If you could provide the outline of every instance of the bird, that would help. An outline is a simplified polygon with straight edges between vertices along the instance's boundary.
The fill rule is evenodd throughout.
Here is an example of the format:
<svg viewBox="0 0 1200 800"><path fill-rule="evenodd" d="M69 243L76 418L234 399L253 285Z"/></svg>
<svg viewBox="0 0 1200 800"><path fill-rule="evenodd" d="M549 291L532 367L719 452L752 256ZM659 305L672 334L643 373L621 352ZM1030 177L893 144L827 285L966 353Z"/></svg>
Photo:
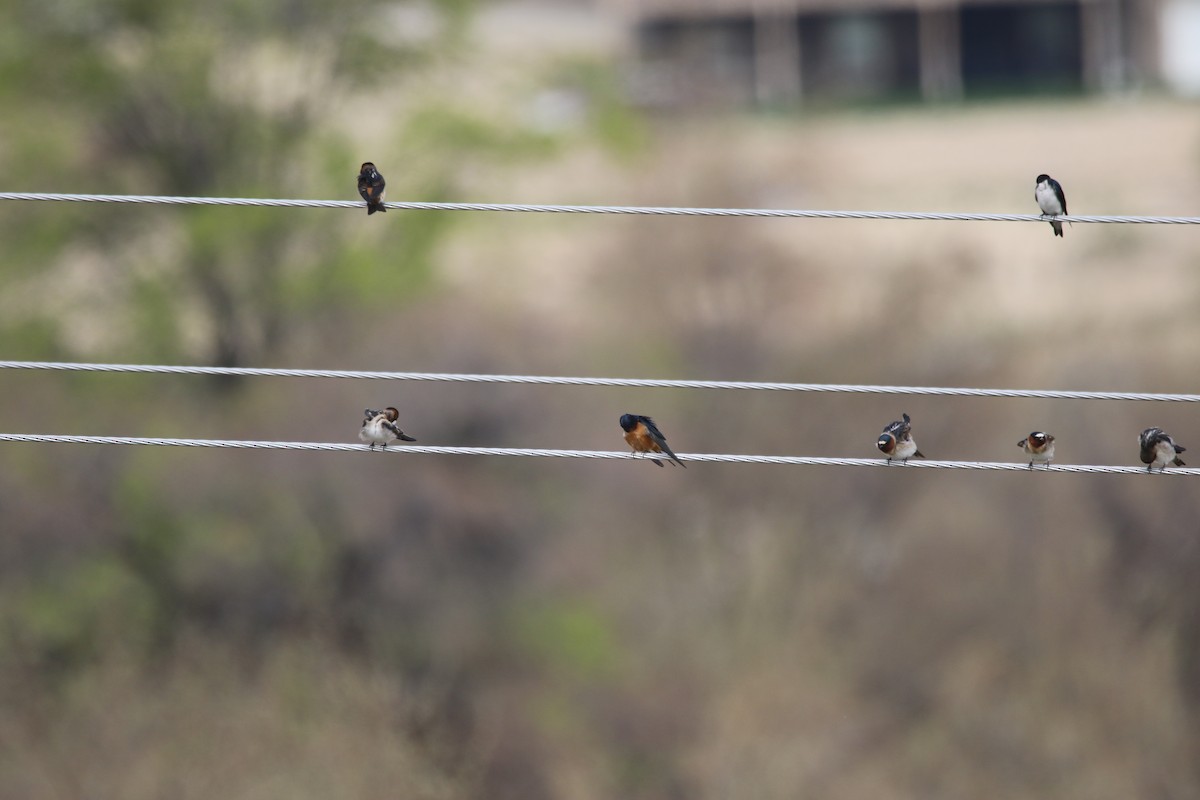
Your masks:
<svg viewBox="0 0 1200 800"><path fill-rule="evenodd" d="M906 463L909 458L915 456L921 458L926 458L917 448L916 444L911 435L910 416L906 413L902 413L902 420L894 421L886 425L877 441L877 446L887 457L888 465L894 459L899 459Z"/></svg>
<svg viewBox="0 0 1200 800"><path fill-rule="evenodd" d="M1183 467L1185 463L1176 455L1187 450L1173 441L1172 437L1159 428L1152 427L1144 430L1139 436L1140 460L1147 465L1147 471L1151 472L1156 465L1163 472L1168 465Z"/></svg>
<svg viewBox="0 0 1200 800"><path fill-rule="evenodd" d="M1067 204L1064 192L1060 183L1046 174L1041 174L1036 177L1035 194L1035 199L1044 216L1067 216ZM1056 237L1063 237L1062 221L1057 220L1051 220L1050 224Z"/></svg>
<svg viewBox="0 0 1200 800"><path fill-rule="evenodd" d="M395 424L399 414L396 408L388 407L381 411L369 409L364 410L364 419L358 435L361 441L369 443L372 451L376 444L381 444L383 449L387 448L388 443L397 440L412 442L417 440L406 434Z"/></svg>
<svg viewBox="0 0 1200 800"><path fill-rule="evenodd" d="M671 449L655 423L650 417L626 413L620 417L619 423L624 432L624 440L636 453L665 453L673 463L687 468ZM652 459L653 463L661 467L665 465L659 459Z"/></svg>
<svg viewBox="0 0 1200 800"><path fill-rule="evenodd" d="M368 215L378 212L386 212L384 201L386 190L386 182L384 178L372 162L364 162L361 166L357 181L358 192L367 204Z"/></svg>
<svg viewBox="0 0 1200 800"><path fill-rule="evenodd" d="M1055 444L1055 437L1044 432L1035 431L1017 443L1030 457L1029 468L1033 469L1034 462L1050 464L1054 456Z"/></svg>

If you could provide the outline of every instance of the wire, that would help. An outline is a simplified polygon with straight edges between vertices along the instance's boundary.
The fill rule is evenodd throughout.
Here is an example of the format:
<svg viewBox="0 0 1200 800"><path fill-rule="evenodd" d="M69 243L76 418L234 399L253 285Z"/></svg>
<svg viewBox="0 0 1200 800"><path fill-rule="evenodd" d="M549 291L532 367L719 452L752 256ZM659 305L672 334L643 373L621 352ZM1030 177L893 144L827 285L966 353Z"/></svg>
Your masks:
<svg viewBox="0 0 1200 800"><path fill-rule="evenodd" d="M1060 464L1036 466L1032 471L1026 463L915 460L889 463L884 459L722 454L682 454L680 461L697 462L776 464L815 466L841 466L1008 471L1108 473L1129 474L1147 473L1146 468L1133 466ZM372 452L367 444L134 437L0 433L0 441L20 442L249 449L351 452ZM391 447L378 452L406 454L600 459L644 461L651 456L621 451L604 451L404 445ZM1168 474L1200 475L1200 467L1169 469Z"/></svg>
<svg viewBox="0 0 1200 800"><path fill-rule="evenodd" d="M767 382L686 380L483 374L299 369L201 366L13 361L0 361L0 369L96 372L241 376L362 379L462 383L492 383L649 388L719 389L788 391L793 392L1025 398L1182 402L1189 403L1200 402L1200 394L1143 393L1139 392L1004 389Z"/></svg>
<svg viewBox="0 0 1200 800"><path fill-rule="evenodd" d="M399 210L462 211L627 215L784 218L1039 222L1044 223L1052 219L1043 215L919 212L713 208L627 206L562 205L490 203L389 202L385 208ZM224 206L251 206L364 209L363 201L127 195L1 192L0 200ZM1189 225L1200 224L1200 217L1104 215L1072 215L1055 218L1076 223L1163 224Z"/></svg>

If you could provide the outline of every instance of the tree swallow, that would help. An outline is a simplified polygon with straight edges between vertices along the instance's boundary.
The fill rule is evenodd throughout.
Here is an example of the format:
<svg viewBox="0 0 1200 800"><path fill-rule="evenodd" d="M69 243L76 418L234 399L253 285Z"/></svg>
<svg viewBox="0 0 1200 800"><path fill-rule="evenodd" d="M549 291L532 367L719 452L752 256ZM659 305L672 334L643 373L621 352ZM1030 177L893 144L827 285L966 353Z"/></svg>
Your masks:
<svg viewBox="0 0 1200 800"><path fill-rule="evenodd" d="M372 451L376 444L381 444L385 450L389 442L398 440L410 442L417 441L412 437L407 435L395 424L398 417L398 411L393 407L388 407L382 411L367 409L363 412L365 416L358 435L361 441L369 443Z"/></svg>
<svg viewBox="0 0 1200 800"><path fill-rule="evenodd" d="M367 202L368 215L378 212L386 212L384 201L386 186L385 179L377 170L374 164L370 162L364 162L361 166L357 181L358 194Z"/></svg>
<svg viewBox="0 0 1200 800"><path fill-rule="evenodd" d="M624 440L637 453L666 453L672 462L686 468L685 464L677 457L668 445L665 438L650 417L626 413L621 416L619 423L624 432ZM662 467L662 462L657 459L652 459L653 463Z"/></svg>
<svg viewBox="0 0 1200 800"><path fill-rule="evenodd" d="M1139 436L1140 460L1147 465L1148 472L1157 467L1163 472L1168 465L1183 467L1185 463L1179 458L1177 454L1185 451L1185 448L1174 443L1173 439L1161 429L1156 427L1151 427L1143 431Z"/></svg>
<svg viewBox="0 0 1200 800"><path fill-rule="evenodd" d="M1035 198L1042 213L1047 216L1067 216L1067 204L1062 187L1056 180L1045 174L1041 174L1036 177ZM1060 237L1064 235L1061 221L1051 219L1050 223L1056 236Z"/></svg>
<svg viewBox="0 0 1200 800"><path fill-rule="evenodd" d="M1044 463L1049 465L1054 457L1055 437L1044 432L1036 431L1018 442L1018 446L1031 456L1029 467L1033 469L1034 462Z"/></svg>
<svg viewBox="0 0 1200 800"><path fill-rule="evenodd" d="M926 458L919 450L911 435L910 416L906 413L902 413L902 420L893 421L886 426L877 441L877 446L887 457L888 465L894 459L899 459L906 463L910 457Z"/></svg>

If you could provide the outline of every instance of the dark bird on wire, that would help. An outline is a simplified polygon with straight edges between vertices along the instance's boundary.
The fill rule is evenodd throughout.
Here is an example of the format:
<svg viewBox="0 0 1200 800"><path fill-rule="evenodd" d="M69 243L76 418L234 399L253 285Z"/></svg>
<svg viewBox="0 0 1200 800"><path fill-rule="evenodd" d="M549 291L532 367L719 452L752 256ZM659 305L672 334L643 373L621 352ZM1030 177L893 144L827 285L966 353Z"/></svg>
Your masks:
<svg viewBox="0 0 1200 800"><path fill-rule="evenodd" d="M1036 177L1035 198L1043 215L1058 217L1067 215L1067 204L1062 186L1058 181L1045 174L1041 174ZM1063 233L1062 222L1057 220L1050 220L1055 236L1062 237Z"/></svg>
<svg viewBox="0 0 1200 800"><path fill-rule="evenodd" d="M1163 472L1168 465L1183 467L1185 463L1179 458L1177 454L1185 451L1185 448L1174 443L1173 439L1161 429L1156 427L1151 427L1143 431L1139 436L1140 460L1147 465L1148 472L1152 471L1154 467L1158 467Z"/></svg>
<svg viewBox="0 0 1200 800"><path fill-rule="evenodd" d="M372 162L364 162L361 166L357 181L358 192L367 203L368 215L378 212L387 212L384 202L386 187L385 179L378 171Z"/></svg>
<svg viewBox="0 0 1200 800"><path fill-rule="evenodd" d="M395 424L398 417L398 410L393 407L388 407L382 411L367 409L364 412L365 417L359 432L359 439L370 444L370 449L373 450L376 444L382 444L382 448L386 449L389 442L398 440L412 442L417 440L406 434Z"/></svg>
<svg viewBox="0 0 1200 800"><path fill-rule="evenodd" d="M1044 432L1036 431L1017 443L1030 457L1029 468L1033 468L1034 462L1050 464L1054 455L1055 437Z"/></svg>
<svg viewBox="0 0 1200 800"><path fill-rule="evenodd" d="M911 435L910 416L906 413L902 413L902 420L893 421L886 426L877 441L877 448L887 456L887 461L890 465L892 460L898 459L906 463L910 457L926 458L919 450Z"/></svg>
<svg viewBox="0 0 1200 800"><path fill-rule="evenodd" d="M646 416L630 414L622 414L619 423L624 432L624 441L637 453L665 453L673 463L686 467L669 447L664 437L652 419ZM665 465L660 460L652 459L653 463L661 467Z"/></svg>

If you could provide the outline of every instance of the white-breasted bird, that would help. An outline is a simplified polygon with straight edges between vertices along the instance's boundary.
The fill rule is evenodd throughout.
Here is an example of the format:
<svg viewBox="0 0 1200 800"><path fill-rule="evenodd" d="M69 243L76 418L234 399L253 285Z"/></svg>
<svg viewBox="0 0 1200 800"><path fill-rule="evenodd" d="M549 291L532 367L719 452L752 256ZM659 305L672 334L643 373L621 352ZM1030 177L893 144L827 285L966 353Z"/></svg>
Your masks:
<svg viewBox="0 0 1200 800"><path fill-rule="evenodd" d="M389 443L398 440L412 442L417 440L406 434L395 424L398 417L398 410L393 407L388 407L381 411L367 409L363 412L365 416L358 435L361 441L369 443L372 451L376 444L381 444L384 450Z"/></svg>
<svg viewBox="0 0 1200 800"><path fill-rule="evenodd" d="M877 441L877 448L885 454L889 465L894 458L906 462L911 457L926 458L919 450L911 435L911 419L907 413L902 413L902 420L893 421L886 426Z"/></svg>
<svg viewBox="0 0 1200 800"><path fill-rule="evenodd" d="M1035 431L1017 443L1030 457L1029 466L1031 470L1035 462L1042 463L1049 465L1054 457L1055 437L1044 432Z"/></svg>
<svg viewBox="0 0 1200 800"><path fill-rule="evenodd" d="M1063 189L1060 183L1046 174L1041 174L1036 177L1035 194L1035 199L1044 216L1067 216L1067 203ZM1063 237L1062 221L1057 220L1051 220L1050 224L1056 237Z"/></svg>
<svg viewBox="0 0 1200 800"><path fill-rule="evenodd" d="M1140 460L1147 465L1148 472L1157 467L1162 471L1169 465L1182 467L1186 464L1178 457L1178 453L1184 452L1186 448L1176 444L1171 437L1158 427L1152 427L1144 430L1139 436Z"/></svg>

